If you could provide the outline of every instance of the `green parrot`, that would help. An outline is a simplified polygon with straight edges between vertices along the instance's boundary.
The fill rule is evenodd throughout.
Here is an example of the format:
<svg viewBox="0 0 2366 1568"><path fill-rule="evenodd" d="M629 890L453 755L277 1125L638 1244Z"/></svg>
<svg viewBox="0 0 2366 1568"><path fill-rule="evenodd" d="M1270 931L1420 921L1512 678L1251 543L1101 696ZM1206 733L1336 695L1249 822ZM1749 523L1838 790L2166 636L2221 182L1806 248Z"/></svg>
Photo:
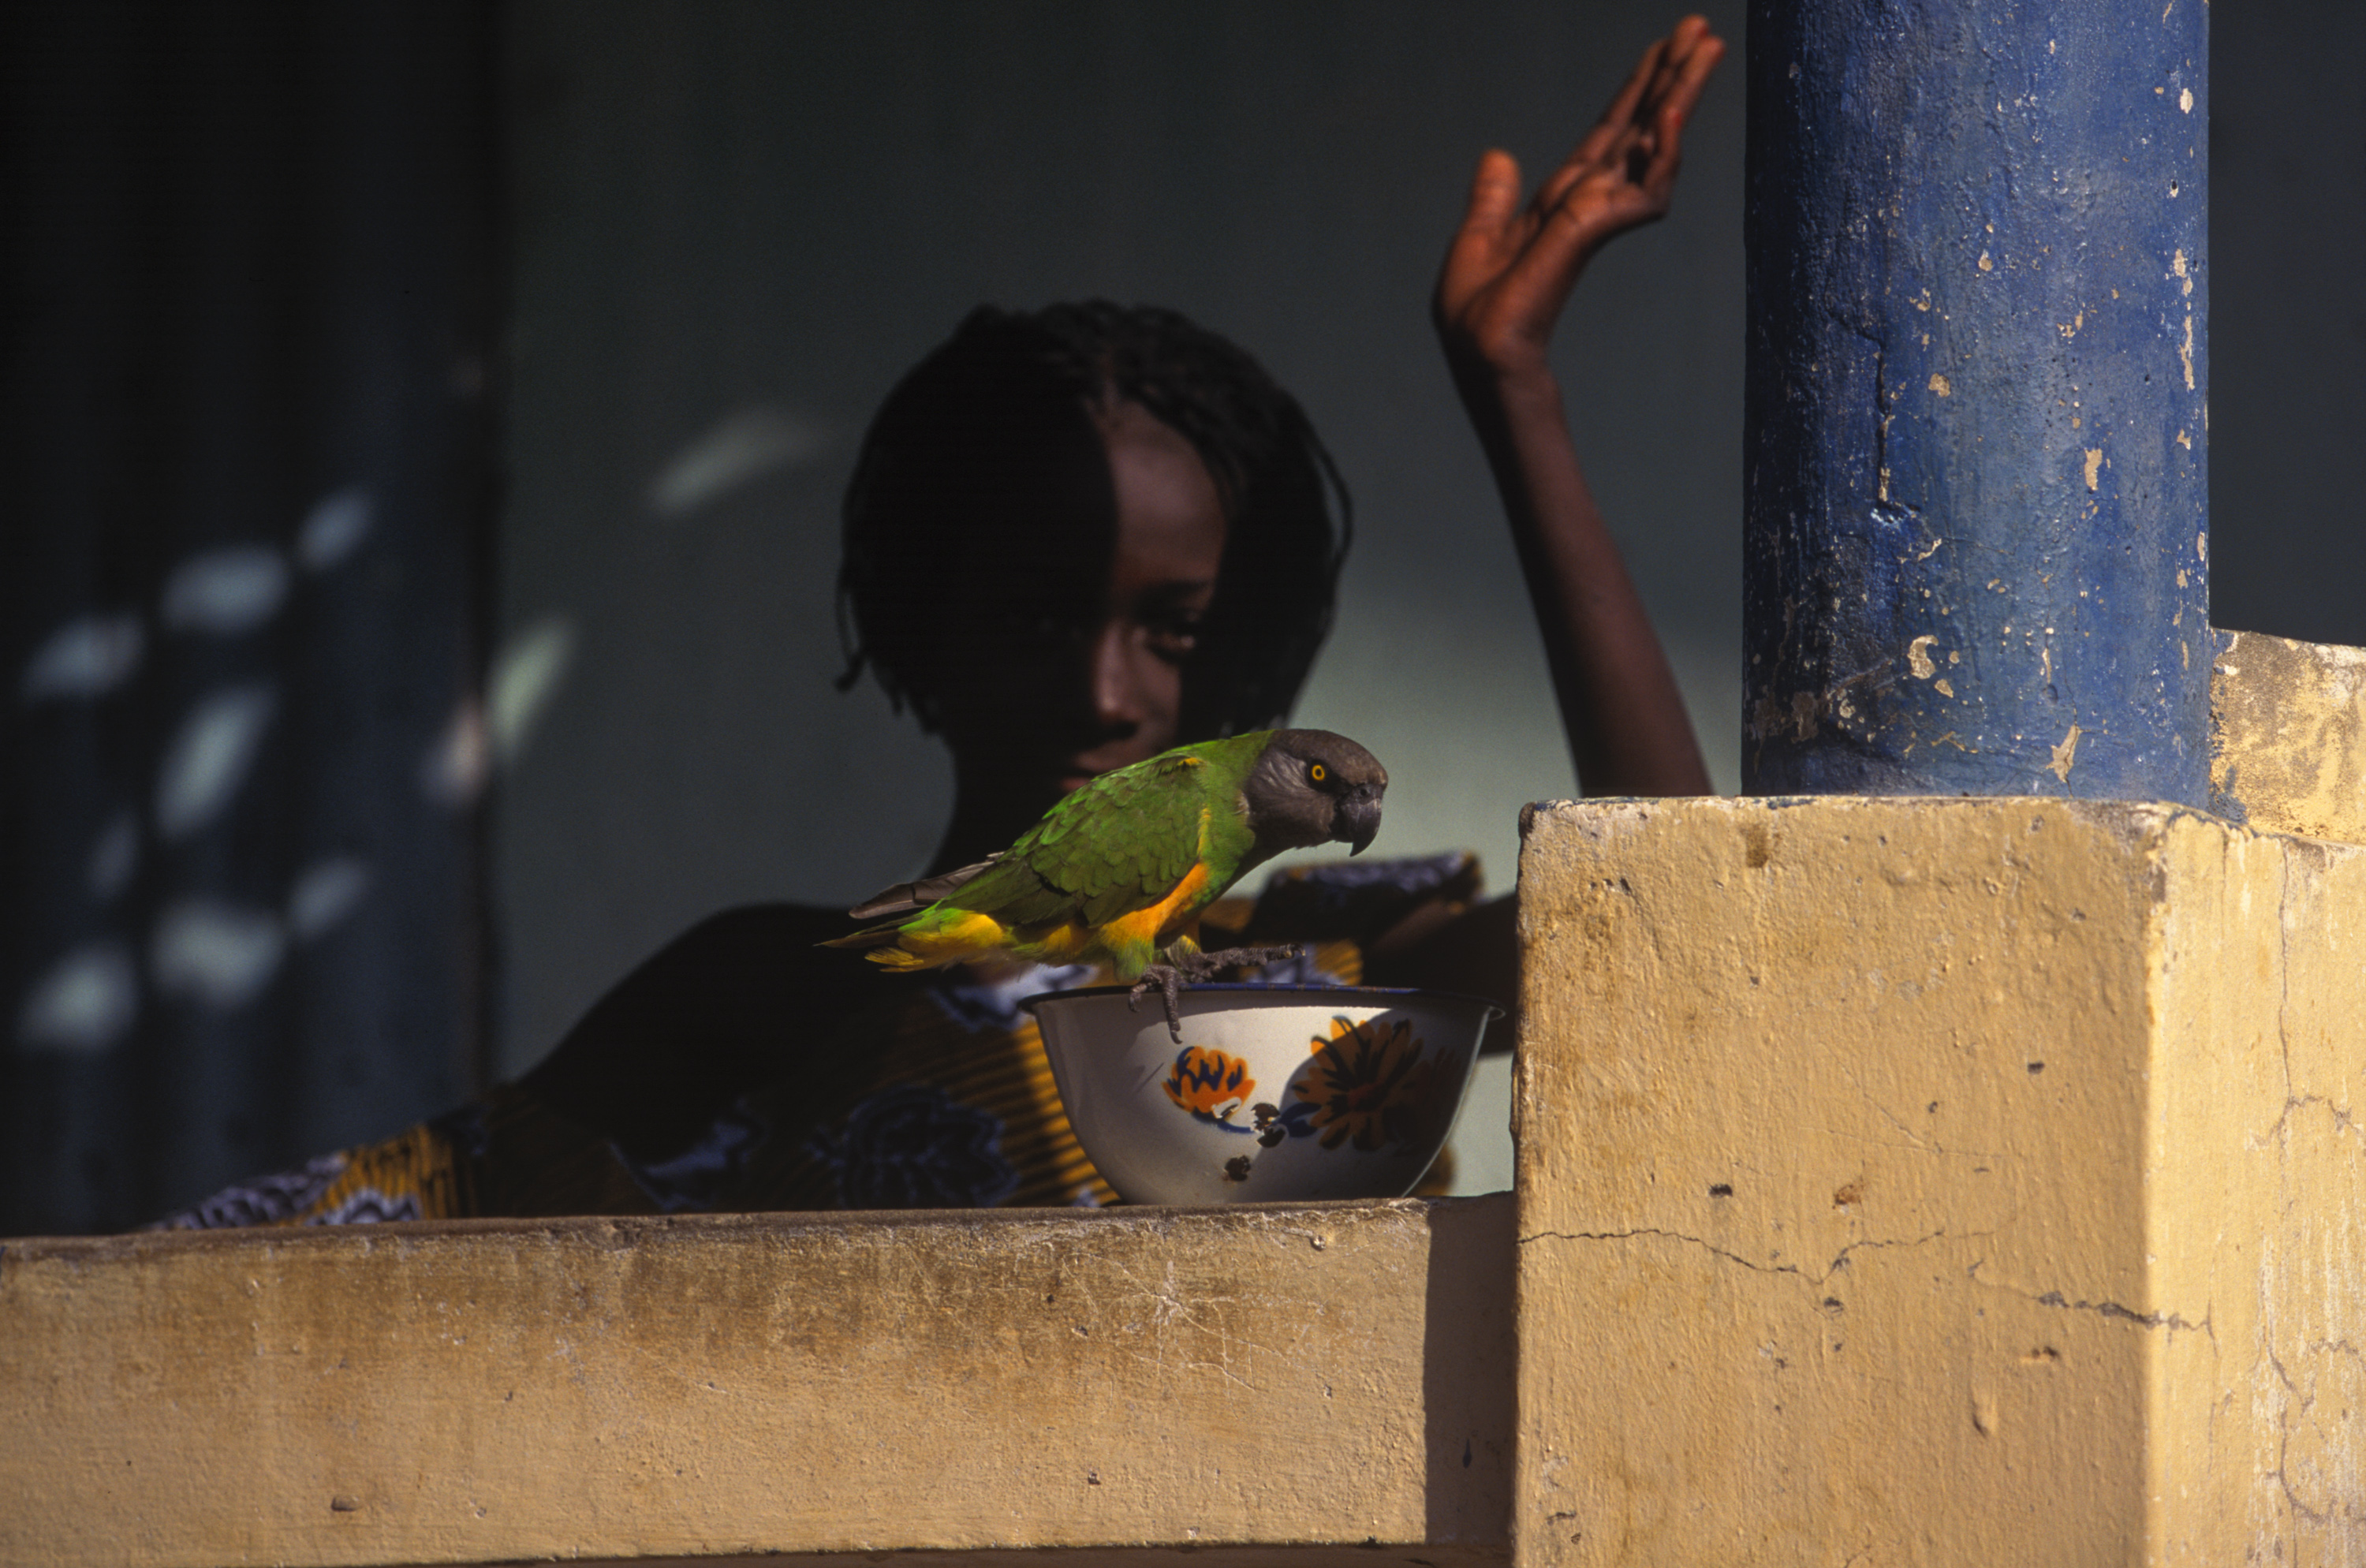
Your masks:
<svg viewBox="0 0 2366 1568"><path fill-rule="evenodd" d="M1135 998L1155 979L1166 994L1170 1028L1179 1042L1176 992L1228 964L1264 962L1296 949L1236 949L1204 954L1181 932L1191 918L1256 865L1281 852L1336 840L1360 853L1379 830L1387 776L1380 761L1354 740L1327 731L1281 728L1183 746L1095 778L1061 800L1006 852L942 875L893 887L850 910L851 919L903 916L823 944L865 950L870 961L901 971L994 955L1048 964L1107 962L1121 980L1136 980Z"/></svg>

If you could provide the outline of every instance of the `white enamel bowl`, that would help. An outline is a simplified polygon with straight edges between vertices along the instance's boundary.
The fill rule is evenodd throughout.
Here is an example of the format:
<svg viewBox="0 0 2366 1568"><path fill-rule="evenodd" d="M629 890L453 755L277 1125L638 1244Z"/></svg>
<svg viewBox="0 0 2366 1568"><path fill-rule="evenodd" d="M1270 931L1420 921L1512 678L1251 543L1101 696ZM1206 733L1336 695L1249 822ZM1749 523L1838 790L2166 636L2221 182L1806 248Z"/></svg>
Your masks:
<svg viewBox="0 0 2366 1568"><path fill-rule="evenodd" d="M1081 1145L1102 1175L1128 1202L1173 1206L1403 1196L1414 1187L1446 1142L1463 1100L1486 1024L1503 1010L1484 1000L1439 992L1363 987L1334 988L1199 985L1181 993L1182 1044L1171 1039L1164 1001L1154 988L1130 1009L1127 987L1099 987L1037 996L1020 1003L1038 1018L1057 1088Z"/></svg>

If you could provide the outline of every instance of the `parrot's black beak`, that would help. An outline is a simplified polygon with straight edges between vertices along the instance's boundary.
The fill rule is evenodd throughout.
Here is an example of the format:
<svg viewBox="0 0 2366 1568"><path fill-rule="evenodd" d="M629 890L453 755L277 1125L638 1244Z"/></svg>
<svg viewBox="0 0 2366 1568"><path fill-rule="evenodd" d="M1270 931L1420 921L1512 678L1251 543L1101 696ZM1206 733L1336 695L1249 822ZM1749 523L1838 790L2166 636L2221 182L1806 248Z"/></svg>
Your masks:
<svg viewBox="0 0 2366 1568"><path fill-rule="evenodd" d="M1334 839L1351 845L1351 856L1359 853L1369 845L1379 831L1381 819L1381 799L1379 788L1369 784L1357 786L1341 797L1335 813Z"/></svg>

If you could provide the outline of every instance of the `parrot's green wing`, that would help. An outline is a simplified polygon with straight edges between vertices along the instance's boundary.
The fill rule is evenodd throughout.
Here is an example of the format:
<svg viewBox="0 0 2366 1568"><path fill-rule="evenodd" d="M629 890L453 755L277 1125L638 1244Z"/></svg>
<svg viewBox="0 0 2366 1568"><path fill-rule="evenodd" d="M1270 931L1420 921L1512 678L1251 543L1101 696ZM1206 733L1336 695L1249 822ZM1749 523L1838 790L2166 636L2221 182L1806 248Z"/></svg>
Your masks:
<svg viewBox="0 0 2366 1568"><path fill-rule="evenodd" d="M1166 898L1200 860L1203 812L1232 807L1221 770L1189 753L1172 752L1099 776L1063 799L1002 858L951 896L950 902L1016 927L1077 918L1095 928Z"/></svg>

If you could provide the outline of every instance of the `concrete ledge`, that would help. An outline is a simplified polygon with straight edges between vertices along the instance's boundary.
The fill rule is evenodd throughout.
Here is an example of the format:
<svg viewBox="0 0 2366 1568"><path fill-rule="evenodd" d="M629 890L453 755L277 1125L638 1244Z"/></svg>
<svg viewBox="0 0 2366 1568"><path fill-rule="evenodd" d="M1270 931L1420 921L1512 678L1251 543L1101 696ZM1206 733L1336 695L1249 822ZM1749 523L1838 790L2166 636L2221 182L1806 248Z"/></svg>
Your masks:
<svg viewBox="0 0 2366 1568"><path fill-rule="evenodd" d="M1521 867L1525 976L1515 1097L1518 1124L1520 1439L1515 1483L1515 1560L1523 1563L1902 1562L1972 1565L2353 1562L2366 1554L2365 1152L2357 1118L2366 1041L2366 849L2252 831L2182 807L2047 799L1824 799L1567 804L1531 815Z"/></svg>
<svg viewBox="0 0 2366 1568"><path fill-rule="evenodd" d="M2366 844L2366 649L2298 642L2259 634L2217 630L2212 692L2212 806L2219 814L2258 829Z"/></svg>
<svg viewBox="0 0 2366 1568"><path fill-rule="evenodd" d="M915 1562L1027 1563L1053 1548L1062 1562L1155 1562L1187 1546L1196 1566L1277 1560L1448 1563L1500 1561L1507 1537L1512 1363L1510 1201L1498 1198L1199 1211L585 1220L7 1242L0 1264L0 1562L73 1564L476 1563L531 1559L703 1560L777 1553L926 1553Z"/></svg>

